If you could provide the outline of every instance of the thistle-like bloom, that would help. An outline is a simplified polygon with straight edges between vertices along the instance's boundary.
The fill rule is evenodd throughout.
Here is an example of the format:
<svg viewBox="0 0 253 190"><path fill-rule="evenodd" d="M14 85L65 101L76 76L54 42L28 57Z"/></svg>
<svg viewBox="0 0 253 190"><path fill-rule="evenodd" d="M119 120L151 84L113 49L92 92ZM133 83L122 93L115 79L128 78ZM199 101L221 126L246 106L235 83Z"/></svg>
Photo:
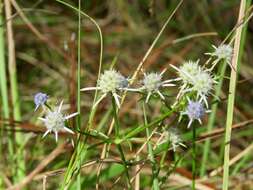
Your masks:
<svg viewBox="0 0 253 190"><path fill-rule="evenodd" d="M188 87L193 84L194 78L195 76L199 74L202 69L199 65L199 60L195 61L193 61L189 60L189 61L183 63L183 65L179 67L179 68L173 65L170 66L175 69L178 73L178 75L179 77L174 80L181 81L182 83L180 90L177 96L177 99L182 96L184 92L187 88Z"/></svg>
<svg viewBox="0 0 253 190"><path fill-rule="evenodd" d="M192 101L188 99L188 104L186 108L186 111L181 114L186 115L187 115L189 119L189 124L188 122L187 128L189 128L194 120L198 120L201 125L202 123L201 118L206 114L204 113L209 113L210 111L211 110L206 110L201 102L197 101Z"/></svg>
<svg viewBox="0 0 253 190"><path fill-rule="evenodd" d="M58 140L58 132L64 130L70 133L74 134L74 132L65 126L65 121L77 115L78 115L78 113L74 113L67 116L64 116L61 112L63 102L62 100L58 108L53 111L49 110L48 111L47 116L46 114L45 118L38 118L42 121L43 121L47 129L48 130L44 133L43 138L49 133L52 132L56 133L55 134L56 143Z"/></svg>
<svg viewBox="0 0 253 190"><path fill-rule="evenodd" d="M213 45L211 46L214 48L214 52L210 53L204 53L207 55L211 55L209 56L217 58L212 62L212 67L209 69L211 70L216 66L219 61L224 60L226 64L227 64L232 68L233 68L231 64L232 54L233 56L233 50L231 46L226 44L223 44L217 47Z"/></svg>
<svg viewBox="0 0 253 190"><path fill-rule="evenodd" d="M161 97L160 98L164 100L165 98L160 91L160 88L163 87L175 86L175 85L170 83L175 80L168 80L162 81L162 77L164 73L167 70L163 70L160 74L152 72L153 73L144 73L144 79L142 80L142 84L143 86L138 89L137 89L134 91L145 92L147 93L147 96L145 101L147 104L151 95L156 93L157 94Z"/></svg>
<svg viewBox="0 0 253 190"><path fill-rule="evenodd" d="M207 98L210 93L211 95L211 91L213 88L214 84L216 84L217 83L208 71L200 70L200 72L196 75L193 77L192 86L192 87L186 90L185 91L185 92L192 91L196 91L197 93L197 99L201 98L200 99L200 102L204 101L207 108L208 108L208 103Z"/></svg>
<svg viewBox="0 0 253 190"><path fill-rule="evenodd" d="M173 151L175 152L179 145L180 146L186 147L183 143L179 133L175 128L169 128L168 130L164 130L164 131L161 135L160 133L160 138L158 139L157 144L162 144L166 142L170 142L172 146Z"/></svg>
<svg viewBox="0 0 253 190"><path fill-rule="evenodd" d="M40 107L38 106L43 106L46 102L48 99L48 95L44 93L38 92L40 93L35 94L34 99L35 107L35 111Z"/></svg>
<svg viewBox="0 0 253 190"><path fill-rule="evenodd" d="M114 98L116 103L118 107L120 107L120 103L119 99L120 97L117 93L118 91L127 89L128 83L128 79L126 78L120 73L112 69L110 70L106 70L100 77L97 83L97 87L89 87L81 89L81 91L95 90L99 90L102 92L102 96L98 99L94 106L98 106L96 105L104 98L105 98L108 93L111 93Z"/></svg>

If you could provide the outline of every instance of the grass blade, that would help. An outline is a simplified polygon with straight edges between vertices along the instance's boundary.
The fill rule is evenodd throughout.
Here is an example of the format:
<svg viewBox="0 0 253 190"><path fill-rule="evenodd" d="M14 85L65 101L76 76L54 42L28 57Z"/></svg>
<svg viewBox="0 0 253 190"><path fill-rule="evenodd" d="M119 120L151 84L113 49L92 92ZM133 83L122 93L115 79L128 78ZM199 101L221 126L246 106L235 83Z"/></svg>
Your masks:
<svg viewBox="0 0 253 190"><path fill-rule="evenodd" d="M233 120L233 116L235 97L236 87L237 71L240 60L239 59L239 54L241 47L242 49L241 37L243 25L239 27L238 27L236 31L235 37L234 52L232 60L232 64L235 69L231 69L228 100L227 114L226 123L225 140L224 144L225 144L224 156L223 181L222 189L224 190L228 190L229 184L229 161L230 147L231 133L231 129ZM241 0L239 15L238 21L239 20L243 19L246 8L246 0Z"/></svg>

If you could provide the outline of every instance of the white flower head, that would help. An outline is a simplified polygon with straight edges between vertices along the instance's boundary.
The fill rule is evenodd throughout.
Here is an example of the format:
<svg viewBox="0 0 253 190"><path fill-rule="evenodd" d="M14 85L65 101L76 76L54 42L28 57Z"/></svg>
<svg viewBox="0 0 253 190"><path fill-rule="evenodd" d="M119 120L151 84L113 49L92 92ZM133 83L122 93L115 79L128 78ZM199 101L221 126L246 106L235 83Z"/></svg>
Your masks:
<svg viewBox="0 0 253 190"><path fill-rule="evenodd" d="M188 104L186 108L186 111L181 114L186 115L187 115L189 119L189 124L188 122L187 128L189 128L194 120L198 120L201 125L202 123L201 118L206 114L204 113L209 113L210 111L211 110L206 110L201 102L197 101L192 101L188 99Z"/></svg>
<svg viewBox="0 0 253 190"><path fill-rule="evenodd" d="M163 70L160 74L158 73L153 72L149 73L144 73L144 77L142 81L142 87L136 90L137 91L143 91L147 93L146 102L147 104L151 95L156 93L157 94L161 97L160 98L164 100L165 98L160 91L160 88L163 87L176 86L170 82L174 81L172 80L168 80L162 81L162 77L164 73L167 70Z"/></svg>
<svg viewBox="0 0 253 190"><path fill-rule="evenodd" d="M114 70L106 70L100 77L98 81L98 86L101 90L103 93L107 93L112 92L110 93L115 93L118 92L116 91L125 87L127 87L128 83L127 79L120 73Z"/></svg>
<svg viewBox="0 0 253 190"><path fill-rule="evenodd" d="M216 58L213 62L213 67L212 65L211 70L215 67L218 62L222 60L226 62L226 64L229 64L231 68L232 67L231 62L232 57L233 53L233 49L230 45L224 44L221 45L217 47L213 45L211 46L214 48L214 52L210 53L206 53L204 54L209 55L213 57L217 57Z"/></svg>
<svg viewBox="0 0 253 190"><path fill-rule="evenodd" d="M196 76L201 69L201 67L199 65L199 60L195 61L190 61L192 60L185 62L184 62L182 66L179 67L178 71L179 77L183 82L184 84L188 84L192 82L193 77Z"/></svg>
<svg viewBox="0 0 253 190"><path fill-rule="evenodd" d="M194 77L200 73L202 69L199 64L199 60L195 61L193 61L189 60L189 61L184 62L182 66L179 67L179 68L173 65L170 66L175 69L178 73L179 78L174 79L182 82L182 84L180 88L180 90L177 96L177 99L183 95L184 91L192 85L194 80Z"/></svg>
<svg viewBox="0 0 253 190"><path fill-rule="evenodd" d="M175 152L179 145L180 146L186 147L183 143L179 133L177 129L175 128L169 128L168 130L164 130L164 132L160 134L160 138L158 140L158 144L162 144L166 142L170 142L172 146L173 151Z"/></svg>
<svg viewBox="0 0 253 190"><path fill-rule="evenodd" d="M49 133L54 131L55 135L56 143L58 140L58 132L60 131L64 131L64 130L70 133L74 134L74 132L65 126L65 121L77 115L78 115L78 113L74 113L67 116L64 116L61 112L61 110L63 102L62 100L58 108L53 111L49 110L48 111L46 116L44 117L46 118L38 118L42 121L43 121L47 129L48 130L44 133L43 138Z"/></svg>
<svg viewBox="0 0 253 190"><path fill-rule="evenodd" d="M198 74L193 77L192 86L193 84L192 88L188 89L188 91L196 91L197 93L197 98L200 98L200 101L204 101L206 105L207 108L208 106L207 98L210 93L211 95L211 90L212 90L215 83L217 83L208 71L201 70Z"/></svg>
<svg viewBox="0 0 253 190"><path fill-rule="evenodd" d="M99 90L103 93L102 95L97 101L94 106L95 106L109 93L111 93L114 98L116 103L118 107L120 107L120 103L119 100L120 96L117 93L118 91L123 90L127 90L128 83L128 79L126 78L120 73L112 69L104 71L104 72L100 77L98 80L98 82L97 87L89 87L81 89L81 91L95 90Z"/></svg>

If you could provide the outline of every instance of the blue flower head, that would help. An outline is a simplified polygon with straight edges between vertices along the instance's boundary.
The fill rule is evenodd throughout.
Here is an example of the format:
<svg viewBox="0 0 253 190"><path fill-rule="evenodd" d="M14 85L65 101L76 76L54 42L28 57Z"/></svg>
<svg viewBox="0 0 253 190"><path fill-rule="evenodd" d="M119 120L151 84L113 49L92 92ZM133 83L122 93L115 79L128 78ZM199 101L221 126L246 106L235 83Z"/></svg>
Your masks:
<svg viewBox="0 0 253 190"><path fill-rule="evenodd" d="M34 102L36 107L35 108L35 112L39 107L40 106L41 106L45 104L48 98L48 95L44 93L38 92L40 93L35 94L34 98Z"/></svg>
<svg viewBox="0 0 253 190"><path fill-rule="evenodd" d="M198 120L200 124L202 124L201 119L205 114L205 113L209 113L210 111L211 110L206 110L201 102L197 101L192 101L188 99L188 104L186 108L186 110L183 114L188 116L189 120L188 126L187 127L189 128L194 120Z"/></svg>
<svg viewBox="0 0 253 190"><path fill-rule="evenodd" d="M205 112L205 109L203 105L199 102L189 101L186 112L189 118L194 120L195 119L200 119L204 116Z"/></svg>

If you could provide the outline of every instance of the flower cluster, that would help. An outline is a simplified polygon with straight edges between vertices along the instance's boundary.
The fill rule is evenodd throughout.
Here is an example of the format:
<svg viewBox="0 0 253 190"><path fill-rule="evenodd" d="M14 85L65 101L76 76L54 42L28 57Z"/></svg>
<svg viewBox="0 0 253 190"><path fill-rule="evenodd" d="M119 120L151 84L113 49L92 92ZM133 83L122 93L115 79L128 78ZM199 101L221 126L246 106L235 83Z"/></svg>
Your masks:
<svg viewBox="0 0 253 190"><path fill-rule="evenodd" d="M74 113L66 116L64 116L61 110L62 110L63 101L61 101L59 106L55 108L51 109L52 108L48 105L47 104L48 108L45 117L39 117L39 120L43 121L43 122L47 129L43 136L43 138L49 133L54 132L56 143L58 140L58 134L60 131L64 131L74 134L74 132L70 129L66 127L65 122L69 119L77 115L78 115L78 113ZM37 93L34 98L34 102L37 110L39 104L39 106L44 106L48 97L46 94L42 93Z"/></svg>
<svg viewBox="0 0 253 190"><path fill-rule="evenodd" d="M182 66L178 67L171 65L175 70L177 70L179 77L175 79L178 80L182 82L177 98L178 99L180 98L187 93L192 92L194 92L197 96L197 98L201 103L203 100L208 108L208 104L207 99L209 94L211 94L211 90L212 90L215 83L217 83L214 78L211 74L207 69L205 69L199 65L199 60L195 62L193 61L184 62Z"/></svg>
<svg viewBox="0 0 253 190"><path fill-rule="evenodd" d="M114 100L119 109L122 90L123 91L139 92L144 95L147 104L152 96L158 96L160 99L165 100L165 96L162 92L162 88L175 86L174 82L178 81L180 82L178 96L177 94L175 105L185 105L184 107L178 106L182 114L183 115L187 115L189 119L188 128L189 128L194 120L198 120L201 125L201 120L204 115L209 112L208 107L208 98L212 93L215 84L217 83L212 72L214 68L221 60L230 65L233 50L230 45L223 44L218 47L213 46L215 51L211 53L205 53L212 58L208 60L214 59L210 68L208 68L206 64L200 66L200 60L194 61L190 60L185 62L179 67L172 65L170 66L177 71L178 77L174 79L167 79L163 80L163 76L166 70L165 68L161 73L152 72L146 73L140 83L142 86L134 88L129 86L129 79L121 74L121 73L113 69L106 70L102 73L97 82L97 86L82 88L81 91L96 90L102 92L93 106L96 106L109 94ZM43 137L49 133L54 131L56 140L57 141L59 131L64 130L70 133L74 132L65 126L65 121L72 117L76 116L79 113L74 113L67 116L64 116L61 111L63 102L56 108L52 109L47 105L48 95L40 92L34 95L35 111L41 106L45 105L48 109L44 118L39 118L46 126L47 130ZM172 131L165 131L163 134L167 140L171 141L174 151L180 142L178 135ZM187 103L180 104L181 101L185 101L187 98Z"/></svg>
<svg viewBox="0 0 253 190"><path fill-rule="evenodd" d="M103 93L102 94L98 100L96 102L94 106L96 106L101 100L105 98L107 94L111 94L115 100L116 104L120 109L120 95L117 93L124 90L128 91L137 92L143 92L147 94L146 99L146 103L148 103L150 96L154 94L158 94L162 100L166 98L164 96L160 91L161 87L176 86L170 82L174 80L168 80L162 81L162 77L164 73L167 70L163 70L160 74L158 73L147 73L149 74L144 73L144 77L142 81L141 82L142 86L138 88L129 88L129 83L127 78L126 78L120 73L112 69L111 70L107 70L102 74L98 80L98 82L97 87L92 87L82 88L81 91L95 90L99 90Z"/></svg>
<svg viewBox="0 0 253 190"><path fill-rule="evenodd" d="M210 55L212 58L216 58L210 63L212 64L209 69L206 65L202 66L199 64L200 60L194 61L191 60L183 63L179 68L171 64L171 67L175 69L178 74L178 78L174 79L181 82L180 89L178 94L176 103L180 102L183 97L187 97L188 103L185 109L182 113L183 115L187 115L189 119L188 128L194 120L198 120L201 125L201 118L205 115L203 114L207 113L211 111L205 109L208 108L208 96L211 95L215 84L217 83L214 76L213 77L212 71L219 61L223 61L231 66L231 62L232 54L233 50L230 45L223 44L217 47L213 46L215 51L211 53L206 53L206 55ZM202 105L205 104L206 108ZM194 100L190 100L189 97L192 99Z"/></svg>

